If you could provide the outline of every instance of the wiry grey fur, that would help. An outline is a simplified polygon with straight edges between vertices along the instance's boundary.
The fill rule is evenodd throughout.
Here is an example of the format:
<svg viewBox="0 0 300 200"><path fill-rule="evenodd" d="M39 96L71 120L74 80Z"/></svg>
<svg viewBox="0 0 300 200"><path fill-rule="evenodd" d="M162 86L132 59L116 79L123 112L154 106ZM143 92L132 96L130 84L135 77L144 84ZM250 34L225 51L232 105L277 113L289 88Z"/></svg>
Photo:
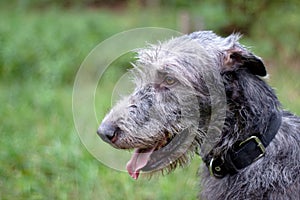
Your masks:
<svg viewBox="0 0 300 200"><path fill-rule="evenodd" d="M266 154L260 159L233 175L227 175L221 180L210 175L207 168L204 164L201 171L201 190L200 199L216 200L233 199L272 199L295 200L300 198L300 118L283 110L273 90L258 76L264 76L266 72L262 61L238 42L239 34L233 34L225 38L220 37L209 31L202 31L172 39L166 42L139 50L137 58L133 71L135 75L136 88L133 94L119 102L104 119L98 131L103 139L102 124L112 124L117 128L107 141L116 148L127 149L137 148L144 149L151 148L156 145L161 146L162 150L156 149L158 153L151 156L151 161L146 171L171 171L179 165L187 164L192 156L196 153L203 157L210 152L214 155L223 155L238 141L243 141L254 133L265 134L272 112L282 112L282 121L279 131L266 149ZM166 77L172 77L171 84L166 81ZM176 136L181 137L176 140Z"/></svg>

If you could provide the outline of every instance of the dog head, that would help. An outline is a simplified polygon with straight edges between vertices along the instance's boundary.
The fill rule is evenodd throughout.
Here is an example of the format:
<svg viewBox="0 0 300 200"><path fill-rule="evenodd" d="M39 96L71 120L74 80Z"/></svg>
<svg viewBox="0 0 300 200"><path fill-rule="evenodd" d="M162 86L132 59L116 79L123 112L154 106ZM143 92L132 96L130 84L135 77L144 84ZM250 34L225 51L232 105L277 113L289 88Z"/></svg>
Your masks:
<svg viewBox="0 0 300 200"><path fill-rule="evenodd" d="M137 51L137 58L132 71L134 75L136 87L132 94L117 103L106 116L99 127L98 133L101 138L116 148L123 149L134 149L133 156L126 166L129 173L134 179L138 178L140 171L150 172L163 170L169 172L177 167L188 163L194 152L211 148L220 139L225 117L226 107L226 93L222 74L230 71L245 70L252 74L263 76L267 74L261 59L255 56L244 47L238 43L239 35L234 34L226 38L222 38L209 31L203 31L173 39L157 45L150 45L146 48Z"/></svg>

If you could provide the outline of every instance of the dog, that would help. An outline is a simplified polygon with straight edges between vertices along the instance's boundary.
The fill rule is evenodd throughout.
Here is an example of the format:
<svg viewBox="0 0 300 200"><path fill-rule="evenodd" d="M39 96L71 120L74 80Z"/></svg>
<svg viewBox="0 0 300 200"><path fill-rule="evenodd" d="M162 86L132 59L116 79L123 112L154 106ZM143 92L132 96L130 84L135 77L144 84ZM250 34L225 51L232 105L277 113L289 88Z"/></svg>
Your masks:
<svg viewBox="0 0 300 200"><path fill-rule="evenodd" d="M200 172L201 180L201 191L198 198L210 200L239 199L243 200L274 199L290 200L300 199L300 118L283 109L274 91L262 78L267 75L266 69L262 59L255 55L247 48L239 43L240 34L233 34L223 38L210 31L200 31L185 35L154 45L150 45L137 51L137 58L132 71L135 77L136 88L132 94L118 102L105 117L99 127L97 133L106 142L118 149L134 149L134 153L127 165L128 172L136 180L141 173L170 172L179 166L187 165L195 155L199 155L203 161Z"/></svg>

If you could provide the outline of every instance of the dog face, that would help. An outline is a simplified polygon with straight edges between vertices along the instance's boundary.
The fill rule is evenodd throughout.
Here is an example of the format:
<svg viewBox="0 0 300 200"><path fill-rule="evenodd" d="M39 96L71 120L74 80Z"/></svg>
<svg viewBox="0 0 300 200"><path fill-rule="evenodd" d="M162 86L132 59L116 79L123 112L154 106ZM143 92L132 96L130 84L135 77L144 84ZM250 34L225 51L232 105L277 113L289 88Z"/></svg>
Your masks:
<svg viewBox="0 0 300 200"><path fill-rule="evenodd" d="M139 52L140 59L137 62L134 70L136 87L135 91L116 105L105 118L99 128L100 137L116 148L127 149L135 149L134 155L128 163L127 168L132 177L137 178L140 170L149 171L175 168L179 163L182 164L188 161L187 152L191 150L192 141L194 141L195 134L190 134L191 131L196 132L199 116L198 99L190 81L185 77L178 76L178 69L182 69L180 64L176 62L164 61L160 59L155 60L151 58L146 58L153 62L143 62L145 52ZM147 56L157 56L158 47L151 47L151 49L147 49ZM165 57L165 54L171 54L167 51L161 51L161 57ZM186 147L181 145L187 142Z"/></svg>

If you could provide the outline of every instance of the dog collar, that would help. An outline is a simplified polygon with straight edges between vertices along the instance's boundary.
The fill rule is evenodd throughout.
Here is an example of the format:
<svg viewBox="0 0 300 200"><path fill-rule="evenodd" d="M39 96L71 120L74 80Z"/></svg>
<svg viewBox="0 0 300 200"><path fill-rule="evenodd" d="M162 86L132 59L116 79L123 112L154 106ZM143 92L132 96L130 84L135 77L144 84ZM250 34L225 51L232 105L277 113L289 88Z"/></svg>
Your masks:
<svg viewBox="0 0 300 200"><path fill-rule="evenodd" d="M211 175L217 178L222 178L228 174L232 175L238 173L242 169L248 166L259 159L263 157L266 151L266 147L268 146L273 139L277 133L280 127L282 120L282 112L275 112L270 116L269 124L264 134L255 134L246 139L247 140L237 142L233 146L227 153L227 154L216 157L212 156L209 154L203 159L209 169Z"/></svg>

